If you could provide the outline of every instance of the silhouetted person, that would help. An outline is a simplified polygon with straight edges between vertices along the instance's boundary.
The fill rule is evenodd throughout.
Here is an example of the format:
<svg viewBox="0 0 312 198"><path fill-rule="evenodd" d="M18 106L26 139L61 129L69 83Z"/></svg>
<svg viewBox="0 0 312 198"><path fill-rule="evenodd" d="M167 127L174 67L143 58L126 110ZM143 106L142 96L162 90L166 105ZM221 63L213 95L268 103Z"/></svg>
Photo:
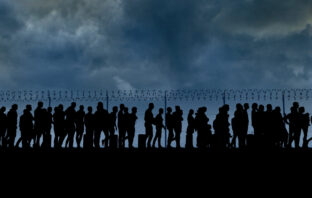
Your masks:
<svg viewBox="0 0 312 198"><path fill-rule="evenodd" d="M109 131L109 115L108 110L107 110L103 108L102 123L102 129L104 133L105 137L103 141L102 139L102 143L106 149L107 148L109 147L110 134Z"/></svg>
<svg viewBox="0 0 312 198"><path fill-rule="evenodd" d="M174 124L173 129L174 129L176 145L176 148L180 148L180 140L182 129L183 113L183 112L180 107L181 106L176 106L175 113L174 111L172 117L173 115Z"/></svg>
<svg viewBox="0 0 312 198"><path fill-rule="evenodd" d="M82 105L80 105L79 109L76 113L76 139L77 147L80 148L81 146L81 141L83 137L84 129L84 121L85 117L84 106Z"/></svg>
<svg viewBox="0 0 312 198"><path fill-rule="evenodd" d="M263 147L263 146L265 143L265 134L266 126L265 128L266 122L266 115L264 111L264 107L263 105L259 105L259 108L257 113L257 117L258 121L257 120L258 126L258 133L259 135L257 139L257 142L259 146Z"/></svg>
<svg viewBox="0 0 312 198"><path fill-rule="evenodd" d="M248 114L249 104L247 103L244 104L243 115L243 127L241 137L239 137L239 138L241 142L242 147L245 147L246 145L248 131L249 123L249 118Z"/></svg>
<svg viewBox="0 0 312 198"><path fill-rule="evenodd" d="M65 114L66 120L65 118L66 128L67 138L65 146L67 148L73 148L74 137L76 128L75 122L76 118L76 109L75 111L76 103L74 102L72 102L70 106L66 109Z"/></svg>
<svg viewBox="0 0 312 198"><path fill-rule="evenodd" d="M137 109L138 108L134 107L133 106L131 114L129 116L129 124L128 135L129 147L130 149L133 148L133 142L135 135L135 129L136 121L138 118L136 114L137 113Z"/></svg>
<svg viewBox="0 0 312 198"><path fill-rule="evenodd" d="M31 113L32 108L31 105L26 105L26 107L21 117L20 116L19 126L21 134L21 136L17 142L16 145L17 148L19 145L21 141L22 143L22 147L25 148L29 148L30 146L31 137L33 132L33 121L34 119L32 114Z"/></svg>
<svg viewBox="0 0 312 198"><path fill-rule="evenodd" d="M1 107L0 112L0 139L1 147L5 147L6 145L6 139L5 139L7 131L7 115L5 114L6 108L7 107Z"/></svg>
<svg viewBox="0 0 312 198"><path fill-rule="evenodd" d="M113 139L115 134L115 130L117 130L117 124L116 126L117 117L118 107L116 106L114 106L111 113L109 115L108 129L109 133L109 147L112 147L113 145L113 141L114 141Z"/></svg>
<svg viewBox="0 0 312 198"><path fill-rule="evenodd" d="M84 140L84 148L88 148L89 149L93 147L93 144L94 140L93 140L95 124L94 116L92 112L93 110L91 106L88 107L88 112L85 116L84 123L86 128L86 132Z"/></svg>
<svg viewBox="0 0 312 198"><path fill-rule="evenodd" d="M97 110L94 115L95 121L95 125L94 144L95 148L100 148L100 139L102 131L104 132L105 138L103 141L105 148L109 147L108 146L108 140L109 140L106 122L107 122L108 117L108 113L107 110L104 109L103 104L102 102L99 102L97 106Z"/></svg>
<svg viewBox="0 0 312 198"><path fill-rule="evenodd" d="M165 118L165 121L166 127L168 131L168 148L171 148L171 144L174 139L174 135L173 130L174 122L172 114L172 109L173 108L169 107L168 106L167 111Z"/></svg>
<svg viewBox="0 0 312 198"><path fill-rule="evenodd" d="M164 110L161 108L160 107L159 112L156 116L154 121L155 123L156 128L156 132L153 142L153 148L155 148L155 144L157 140L158 142L158 148L162 148L161 143L162 128L163 129L165 127L163 123L163 117L162 117Z"/></svg>
<svg viewBox="0 0 312 198"><path fill-rule="evenodd" d="M273 132L273 137L274 147L286 147L288 142L288 135L287 130L286 130L283 116L282 116L280 107L276 107L273 111L273 124L272 128L274 133Z"/></svg>
<svg viewBox="0 0 312 198"><path fill-rule="evenodd" d="M257 103L253 103L252 105L251 120L252 123L251 123L254 129L254 136L257 138L259 135L259 125L258 110L258 105Z"/></svg>
<svg viewBox="0 0 312 198"><path fill-rule="evenodd" d="M304 107L300 107L299 109L298 118L298 122L299 128L296 135L295 136L295 144L299 144L300 140L301 130L303 131L303 136L304 134L303 141L303 146L306 147L307 142L307 138L308 130L310 123L310 118L309 113L305 113L305 109Z"/></svg>
<svg viewBox="0 0 312 198"><path fill-rule="evenodd" d="M125 144L126 127L124 112L124 108L125 108L124 104L120 104L120 106L118 114L118 126L119 138L118 145L119 143L119 148L124 148Z"/></svg>
<svg viewBox="0 0 312 198"><path fill-rule="evenodd" d="M45 109L45 121L43 125L44 129L43 141L43 145L41 146L44 146L46 148L51 148L51 132L53 121L52 107L48 107L46 111Z"/></svg>
<svg viewBox="0 0 312 198"><path fill-rule="evenodd" d="M274 140L275 132L272 126L274 126L273 108L271 104L267 104L267 109L265 113L264 124L265 122L265 126L264 134L265 144L264 146L268 148L274 146Z"/></svg>
<svg viewBox="0 0 312 198"><path fill-rule="evenodd" d="M147 147L150 148L151 148L151 142L153 138L153 129L154 119L153 114L152 112L154 108L154 104L152 103L150 103L148 108L145 113L144 119L145 121L145 127L147 142Z"/></svg>
<svg viewBox="0 0 312 198"><path fill-rule="evenodd" d="M236 139L238 136L239 142L239 148L243 148L245 146L244 141L244 120L244 110L242 105L241 104L237 104L236 107L236 111L234 112L234 116L231 121L233 134L232 142L231 143L232 147L236 147Z"/></svg>
<svg viewBox="0 0 312 198"><path fill-rule="evenodd" d="M198 109L195 118L195 128L197 131L197 146L199 149L203 149L207 148L211 146L211 139L212 135L211 130L211 125L208 124L209 120L209 119L206 115L207 108L206 107L202 107Z"/></svg>
<svg viewBox="0 0 312 198"><path fill-rule="evenodd" d="M50 148L51 146L51 130L53 119L52 112L52 108L50 107L47 109L42 109L42 114L43 118L42 118L43 136L43 140L41 146L43 148Z"/></svg>
<svg viewBox="0 0 312 198"><path fill-rule="evenodd" d="M61 103L59 106L54 108L53 120L54 126L55 139L54 140L54 148L61 148L64 140L66 136L65 125L66 127L65 118L65 113L63 110L63 106Z"/></svg>
<svg viewBox="0 0 312 198"><path fill-rule="evenodd" d="M16 136L17 124L18 115L17 112L18 106L17 104L13 104L10 110L7 115L7 122L8 126L7 133L7 140L8 146L9 148L13 148L14 146Z"/></svg>
<svg viewBox="0 0 312 198"><path fill-rule="evenodd" d="M124 110L123 116L124 122L123 120L124 124L125 132L123 143L123 147L125 147L125 142L127 138L129 143L129 136L130 120L130 116L129 111L127 107L125 107Z"/></svg>
<svg viewBox="0 0 312 198"><path fill-rule="evenodd" d="M44 122L43 107L43 102L39 101L37 107L34 112L34 121L35 119L34 128L34 147L36 147L36 148L40 147L40 142L42 134L43 136L44 131L43 122Z"/></svg>
<svg viewBox="0 0 312 198"><path fill-rule="evenodd" d="M222 148L222 149L227 147L228 144L229 146L229 140L230 136L229 129L230 124L228 120L229 116L228 113L229 109L229 105L225 105L220 108L219 107L219 112L216 117L216 118L213 123L213 125L215 132L215 138L217 142L216 143L218 147L218 148Z"/></svg>
<svg viewBox="0 0 312 198"><path fill-rule="evenodd" d="M195 130L195 118L193 117L194 113L194 110L192 109L190 109L188 115L187 119L188 123L188 125L186 133L186 143L185 148L193 148L193 134Z"/></svg>
<svg viewBox="0 0 312 198"><path fill-rule="evenodd" d="M286 122L289 126L289 136L288 140L289 140L288 146L291 147L292 141L296 139L300 133L300 127L298 121L298 103L293 103L293 105L290 109L291 112L286 116ZM299 143L297 140L297 144L295 141L295 148L299 148ZM300 139L300 136L299 137Z"/></svg>

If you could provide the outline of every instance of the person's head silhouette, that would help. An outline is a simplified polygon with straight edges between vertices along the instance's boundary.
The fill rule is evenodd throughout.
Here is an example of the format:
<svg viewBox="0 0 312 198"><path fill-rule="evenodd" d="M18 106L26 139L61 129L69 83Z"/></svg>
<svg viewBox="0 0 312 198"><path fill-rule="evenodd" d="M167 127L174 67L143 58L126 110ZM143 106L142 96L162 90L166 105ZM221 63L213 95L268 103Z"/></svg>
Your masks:
<svg viewBox="0 0 312 198"><path fill-rule="evenodd" d="M75 108L76 106L76 102L72 102L71 105L72 108Z"/></svg>
<svg viewBox="0 0 312 198"><path fill-rule="evenodd" d="M133 107L132 109L132 113L135 114L137 113L137 107Z"/></svg>
<svg viewBox="0 0 312 198"><path fill-rule="evenodd" d="M88 106L88 112L91 113L92 113L92 107L90 106Z"/></svg>
<svg viewBox="0 0 312 198"><path fill-rule="evenodd" d="M2 114L3 113L6 111L6 107L3 106L3 108L2 106L0 110Z"/></svg>
<svg viewBox="0 0 312 198"><path fill-rule="evenodd" d="M255 110L258 108L258 104L257 103L253 103L252 105L252 109Z"/></svg>
<svg viewBox="0 0 312 198"><path fill-rule="evenodd" d="M116 106L114 106L112 110L113 110L114 113L118 112L118 107Z"/></svg>
<svg viewBox="0 0 312 198"><path fill-rule="evenodd" d="M58 109L61 111L63 111L64 107L62 104L59 104Z"/></svg>
<svg viewBox="0 0 312 198"><path fill-rule="evenodd" d="M17 104L13 104L12 106L12 110L16 111L18 109L18 105Z"/></svg>
<svg viewBox="0 0 312 198"><path fill-rule="evenodd" d="M249 109L249 104L247 103L244 104L244 109L247 110Z"/></svg>
<svg viewBox="0 0 312 198"><path fill-rule="evenodd" d="M172 112L172 108L171 107L167 107L167 112L170 113Z"/></svg>
<svg viewBox="0 0 312 198"><path fill-rule="evenodd" d="M29 104L27 105L26 106L26 110L30 112L32 110L32 106Z"/></svg>
<svg viewBox="0 0 312 198"><path fill-rule="evenodd" d="M299 109L299 113L304 113L305 112L305 108L304 107L300 107Z"/></svg>
<svg viewBox="0 0 312 198"><path fill-rule="evenodd" d="M270 112L272 111L272 105L271 104L267 104L267 111Z"/></svg>
<svg viewBox="0 0 312 198"><path fill-rule="evenodd" d="M149 109L152 110L153 110L154 106L154 104L153 103L149 103Z"/></svg>
<svg viewBox="0 0 312 198"><path fill-rule="evenodd" d="M42 108L43 107L43 103L44 102L40 101L38 103L38 108Z"/></svg>

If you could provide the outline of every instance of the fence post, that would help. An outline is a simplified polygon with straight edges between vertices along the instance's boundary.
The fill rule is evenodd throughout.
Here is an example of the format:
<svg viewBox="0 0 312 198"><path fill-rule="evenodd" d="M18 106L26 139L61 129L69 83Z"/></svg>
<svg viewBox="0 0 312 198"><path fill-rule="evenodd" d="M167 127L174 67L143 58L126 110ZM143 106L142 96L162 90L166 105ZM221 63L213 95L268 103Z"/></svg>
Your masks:
<svg viewBox="0 0 312 198"><path fill-rule="evenodd" d="M48 90L48 103L49 107L51 107L51 103L50 90Z"/></svg>
<svg viewBox="0 0 312 198"><path fill-rule="evenodd" d="M227 104L226 103L226 89L224 89L223 98L223 105Z"/></svg>
<svg viewBox="0 0 312 198"><path fill-rule="evenodd" d="M164 101L164 105L165 119L165 148L167 148L167 122L166 118L167 110L167 92L165 89Z"/></svg>
<svg viewBox="0 0 312 198"><path fill-rule="evenodd" d="M109 100L108 91L106 89L106 106L108 112L109 110Z"/></svg>
<svg viewBox="0 0 312 198"><path fill-rule="evenodd" d="M283 115L285 115L285 90L283 90L282 95L282 99L283 111Z"/></svg>

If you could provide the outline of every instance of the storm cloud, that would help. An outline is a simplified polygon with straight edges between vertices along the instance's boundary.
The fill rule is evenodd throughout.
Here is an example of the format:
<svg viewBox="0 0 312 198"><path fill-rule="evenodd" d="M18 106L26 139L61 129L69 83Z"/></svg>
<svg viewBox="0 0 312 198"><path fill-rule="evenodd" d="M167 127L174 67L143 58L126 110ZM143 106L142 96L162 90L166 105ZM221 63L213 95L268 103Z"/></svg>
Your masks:
<svg viewBox="0 0 312 198"><path fill-rule="evenodd" d="M312 25L312 2L308 0L206 0L175 0L49 0L45 1L35 0L16 1L8 0L0 0L0 83L2 88L103 88L122 89L145 88L282 88L291 87L308 88L312 82Z"/></svg>

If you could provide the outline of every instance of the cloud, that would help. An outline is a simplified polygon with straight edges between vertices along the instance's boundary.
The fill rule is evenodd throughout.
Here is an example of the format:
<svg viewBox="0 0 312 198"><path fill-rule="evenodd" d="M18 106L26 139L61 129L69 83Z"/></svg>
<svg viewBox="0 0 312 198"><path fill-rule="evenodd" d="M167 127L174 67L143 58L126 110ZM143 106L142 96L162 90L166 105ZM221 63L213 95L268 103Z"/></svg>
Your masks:
<svg viewBox="0 0 312 198"><path fill-rule="evenodd" d="M118 89L123 90L132 90L133 88L129 82L127 82L119 77L118 76L114 76L113 78L116 82L117 86Z"/></svg>
<svg viewBox="0 0 312 198"><path fill-rule="evenodd" d="M0 68L2 72L0 82L3 88L34 88L114 88L118 89L147 88L214 88L293 87L309 87L312 72L310 64L312 51L311 38L312 2L305 0L240 0L234 1L228 0L196 1L182 0L178 2L174 0L134 0L130 1L112 0L83 0L79 1L69 0L39 1L40 0L16 1L0 0Z"/></svg>
<svg viewBox="0 0 312 198"><path fill-rule="evenodd" d="M311 11L312 7L312 2L308 0L288 0L284 1L280 0L273 1L267 0L251 0L249 1L225 1L221 10L213 21L225 30L238 34L246 34L258 38L275 37L286 36L294 33L298 33L305 29L307 24L311 23L312 17Z"/></svg>

